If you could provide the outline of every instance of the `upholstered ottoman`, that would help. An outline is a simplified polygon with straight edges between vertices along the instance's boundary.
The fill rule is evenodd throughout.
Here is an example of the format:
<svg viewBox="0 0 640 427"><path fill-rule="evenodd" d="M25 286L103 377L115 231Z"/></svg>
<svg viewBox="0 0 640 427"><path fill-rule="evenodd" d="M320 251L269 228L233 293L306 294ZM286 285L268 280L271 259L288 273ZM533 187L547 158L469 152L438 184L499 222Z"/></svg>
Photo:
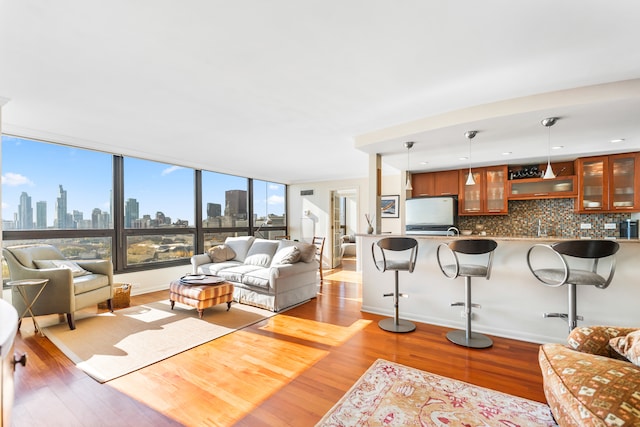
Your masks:
<svg viewBox="0 0 640 427"><path fill-rule="evenodd" d="M223 303L227 302L227 310L230 309L233 298L234 285L228 282L223 282L212 284L198 284L184 283L179 279L171 282L170 287L170 298L171 308L174 308L175 302L179 302L196 308L198 312L199 318L202 318L204 309Z"/></svg>

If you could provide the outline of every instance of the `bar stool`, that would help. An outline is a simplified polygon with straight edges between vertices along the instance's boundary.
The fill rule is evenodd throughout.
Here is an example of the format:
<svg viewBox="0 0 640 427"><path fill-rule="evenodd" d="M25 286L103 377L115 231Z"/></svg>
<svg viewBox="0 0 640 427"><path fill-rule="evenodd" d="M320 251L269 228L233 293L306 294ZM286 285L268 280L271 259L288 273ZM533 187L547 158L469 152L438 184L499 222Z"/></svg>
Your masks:
<svg viewBox="0 0 640 427"><path fill-rule="evenodd" d="M395 271L395 289L394 293L387 293L383 295L385 297L394 296L394 318L389 318L381 320L378 324L381 329L391 332L403 333L413 331L417 328L415 324L407 320L399 319L399 297L407 297L407 295L399 293L399 271L407 271L412 274L415 267L418 249L418 241L412 238L391 237L384 238L372 244L372 253L374 264L379 271L383 272L390 270ZM408 259L399 259L393 255L388 260L389 251L398 252L410 251ZM377 245L382 258L377 260L375 249Z"/></svg>
<svg viewBox="0 0 640 427"><path fill-rule="evenodd" d="M543 244L536 244L527 251L527 263L530 270L537 279L544 284L551 287L558 287L566 284L568 291L568 313L544 313L543 317L559 317L567 320L570 332L577 326L577 320L583 320L582 316L577 315L576 285L590 285L602 289L607 288L612 281L615 271L615 254L619 248L619 243L609 240L572 240L549 245ZM536 268L532 263L534 256L538 261L544 252L548 253L545 260L549 259L549 255L560 260L559 267ZM602 276L598 271L599 261L608 260L608 273Z"/></svg>
<svg viewBox="0 0 640 427"><path fill-rule="evenodd" d="M447 339L456 344L472 348L486 348L492 346L493 342L488 336L472 332L471 324L472 316L472 307L480 308L480 305L471 303L471 277L483 277L488 280L490 276L494 250L498 246L494 240L486 239L468 239L466 240L456 240L448 244L440 244L437 249L437 258L440 269L447 278L453 279L460 277L465 277L465 301L452 303L451 306L464 306L465 311L466 329L462 330L451 331L447 333ZM443 264L441 254L444 249L449 251L453 260L452 264ZM478 258L485 260L483 264L471 263L461 263L458 255L462 253L462 258L472 259L476 262Z"/></svg>

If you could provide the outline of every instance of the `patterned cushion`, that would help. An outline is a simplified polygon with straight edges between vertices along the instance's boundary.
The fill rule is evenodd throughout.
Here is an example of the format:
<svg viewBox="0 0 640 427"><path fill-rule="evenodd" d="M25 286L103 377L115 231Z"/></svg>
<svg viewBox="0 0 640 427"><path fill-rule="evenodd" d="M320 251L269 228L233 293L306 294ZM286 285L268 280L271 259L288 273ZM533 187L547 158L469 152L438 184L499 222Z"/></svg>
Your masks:
<svg viewBox="0 0 640 427"><path fill-rule="evenodd" d="M556 420L562 426L640 426L640 369L631 363L606 357L579 352L559 344L546 344L540 347L539 361L543 378L544 392Z"/></svg>
<svg viewBox="0 0 640 427"><path fill-rule="evenodd" d="M618 353L626 358L635 365L640 366L640 330L637 330L622 337L618 337L610 339L610 346Z"/></svg>
<svg viewBox="0 0 640 427"><path fill-rule="evenodd" d="M576 327L570 334L568 338L568 343L571 348L578 351L625 360L625 358L611 349L609 342L612 338L620 336L625 336L639 328L629 328L602 326Z"/></svg>

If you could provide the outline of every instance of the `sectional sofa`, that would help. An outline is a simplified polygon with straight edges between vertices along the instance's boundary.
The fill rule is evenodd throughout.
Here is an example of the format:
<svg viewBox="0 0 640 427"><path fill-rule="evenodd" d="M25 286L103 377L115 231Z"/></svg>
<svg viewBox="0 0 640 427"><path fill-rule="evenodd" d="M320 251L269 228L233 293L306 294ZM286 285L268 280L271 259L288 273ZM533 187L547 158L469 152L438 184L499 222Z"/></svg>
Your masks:
<svg viewBox="0 0 640 427"><path fill-rule="evenodd" d="M193 274L208 274L222 277L234 285L234 301L267 309L276 312L309 300L316 296L320 282L318 277L319 265L315 257L315 246L309 243L286 240L266 240L248 236L227 238L223 244L212 247L207 253L194 255L191 260Z"/></svg>

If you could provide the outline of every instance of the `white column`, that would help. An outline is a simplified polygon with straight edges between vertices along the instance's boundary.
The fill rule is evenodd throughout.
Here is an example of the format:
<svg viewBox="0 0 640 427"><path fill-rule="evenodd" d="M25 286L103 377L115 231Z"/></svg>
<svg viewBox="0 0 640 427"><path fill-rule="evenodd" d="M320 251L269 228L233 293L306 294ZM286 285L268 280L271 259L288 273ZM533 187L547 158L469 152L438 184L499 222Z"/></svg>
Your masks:
<svg viewBox="0 0 640 427"><path fill-rule="evenodd" d="M366 212L373 217L375 214L374 234L379 234L381 230L380 206L382 181L382 156L378 153L369 155L369 186L368 188L369 200L368 208Z"/></svg>

